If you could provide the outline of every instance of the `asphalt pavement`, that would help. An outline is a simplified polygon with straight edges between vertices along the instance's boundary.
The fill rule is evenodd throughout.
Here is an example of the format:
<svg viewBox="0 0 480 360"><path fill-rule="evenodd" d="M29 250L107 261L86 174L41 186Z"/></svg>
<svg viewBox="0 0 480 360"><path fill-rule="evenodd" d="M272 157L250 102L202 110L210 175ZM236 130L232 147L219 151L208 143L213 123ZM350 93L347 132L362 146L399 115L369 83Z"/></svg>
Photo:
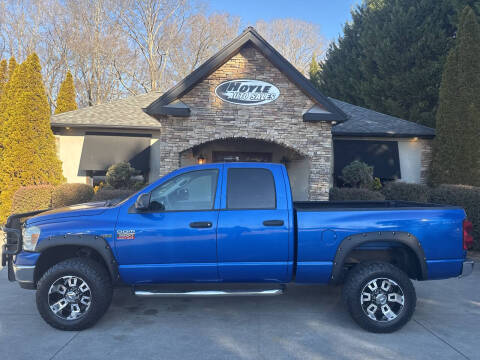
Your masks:
<svg viewBox="0 0 480 360"><path fill-rule="evenodd" d="M117 289L110 310L93 328L79 332L65 332L53 329L42 320L35 307L35 291L21 289L17 283L8 283L6 269L0 272L0 360L97 359L133 360L142 359L374 359L480 359L480 261L477 261L476 268L471 276L461 279L415 282L418 299L417 308L413 318L404 328L394 334L371 334L361 329L351 320L342 303L340 287L288 285L286 295L275 297L204 298L136 298L128 288Z"/></svg>

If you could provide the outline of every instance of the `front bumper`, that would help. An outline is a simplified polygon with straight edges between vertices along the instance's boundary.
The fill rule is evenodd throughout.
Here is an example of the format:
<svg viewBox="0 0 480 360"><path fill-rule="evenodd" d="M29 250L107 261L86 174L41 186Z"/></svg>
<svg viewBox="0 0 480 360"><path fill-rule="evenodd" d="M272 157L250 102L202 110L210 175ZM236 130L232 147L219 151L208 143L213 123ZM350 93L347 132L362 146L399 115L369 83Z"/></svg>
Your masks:
<svg viewBox="0 0 480 360"><path fill-rule="evenodd" d="M13 270L15 278L15 279L19 284L22 288L30 289L34 289L36 288L34 280L35 266L33 265L19 265L13 264Z"/></svg>
<svg viewBox="0 0 480 360"><path fill-rule="evenodd" d="M470 275L473 271L474 265L474 261L470 259L465 259L462 266L462 272L459 277L464 277Z"/></svg>

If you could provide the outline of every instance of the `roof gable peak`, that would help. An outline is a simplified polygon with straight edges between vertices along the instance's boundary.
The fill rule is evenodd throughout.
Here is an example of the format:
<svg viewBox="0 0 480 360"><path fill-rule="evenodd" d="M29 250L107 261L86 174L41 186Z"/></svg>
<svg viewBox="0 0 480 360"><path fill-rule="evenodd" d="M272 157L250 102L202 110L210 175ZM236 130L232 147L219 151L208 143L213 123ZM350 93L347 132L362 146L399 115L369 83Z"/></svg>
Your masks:
<svg viewBox="0 0 480 360"><path fill-rule="evenodd" d="M334 121L341 122L346 120L346 115L322 93L288 61L277 51L250 25L237 37L181 81L148 106L144 111L151 116L167 115L172 113L169 110L168 105L181 97L188 92L197 84L206 78L236 54L243 47L250 43L258 50L293 83L317 103L327 110L330 114L327 118L323 118L324 121Z"/></svg>

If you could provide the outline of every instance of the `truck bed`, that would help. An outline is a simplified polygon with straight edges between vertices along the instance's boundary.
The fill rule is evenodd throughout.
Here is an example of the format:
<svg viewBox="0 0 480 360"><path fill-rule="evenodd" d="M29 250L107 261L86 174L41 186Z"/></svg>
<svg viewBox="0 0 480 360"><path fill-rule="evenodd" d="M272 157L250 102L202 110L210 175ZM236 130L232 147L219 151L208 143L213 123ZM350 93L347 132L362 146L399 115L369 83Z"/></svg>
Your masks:
<svg viewBox="0 0 480 360"><path fill-rule="evenodd" d="M394 234L398 237L401 232L417 240L421 245L428 269L428 279L434 279L448 277L453 274L460 275L464 255L462 245L462 223L465 216L464 210L458 207L437 204L396 201L302 201L294 202L294 206L297 230L297 259L296 282L326 282L330 278L334 260L338 250L344 240L357 234L364 236L368 234ZM384 247L384 241L380 238L379 241L371 243L367 246ZM385 242L389 239L386 235Z"/></svg>
<svg viewBox="0 0 480 360"><path fill-rule="evenodd" d="M301 212L308 211L320 211L359 210L386 210L390 209L395 210L399 210L403 209L408 210L428 208L442 209L443 208L447 209L458 208L453 206L438 204L403 201L395 201L389 200L391 201L300 201L294 202L294 209Z"/></svg>

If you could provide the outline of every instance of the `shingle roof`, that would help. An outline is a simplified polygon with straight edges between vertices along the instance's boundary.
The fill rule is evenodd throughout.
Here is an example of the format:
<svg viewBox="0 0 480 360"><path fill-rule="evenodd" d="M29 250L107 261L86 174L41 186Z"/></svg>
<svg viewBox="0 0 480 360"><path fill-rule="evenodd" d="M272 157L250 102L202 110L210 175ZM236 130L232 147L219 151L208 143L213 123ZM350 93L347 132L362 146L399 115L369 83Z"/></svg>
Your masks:
<svg viewBox="0 0 480 360"><path fill-rule="evenodd" d="M51 117L51 126L95 127L116 128L143 129L161 129L161 124L155 119L147 114L142 110L162 95L157 91L153 91L148 93L137 95L103 104L82 108L78 110L62 113Z"/></svg>
<svg viewBox="0 0 480 360"><path fill-rule="evenodd" d="M144 112L145 108L161 96L161 92L150 92L111 102L51 116L51 126L93 127L137 129L161 129L161 123ZM331 133L335 136L407 137L416 137L433 138L436 130L409 121L350 104L333 98L329 98L331 102L345 113L349 117L347 121L334 125Z"/></svg>
<svg viewBox="0 0 480 360"><path fill-rule="evenodd" d="M398 137L416 137L433 138L435 134L435 130L431 128L409 121L350 104L336 99L330 98L333 103L347 114L348 120L342 123L334 125L331 132L335 136L347 136Z"/></svg>

